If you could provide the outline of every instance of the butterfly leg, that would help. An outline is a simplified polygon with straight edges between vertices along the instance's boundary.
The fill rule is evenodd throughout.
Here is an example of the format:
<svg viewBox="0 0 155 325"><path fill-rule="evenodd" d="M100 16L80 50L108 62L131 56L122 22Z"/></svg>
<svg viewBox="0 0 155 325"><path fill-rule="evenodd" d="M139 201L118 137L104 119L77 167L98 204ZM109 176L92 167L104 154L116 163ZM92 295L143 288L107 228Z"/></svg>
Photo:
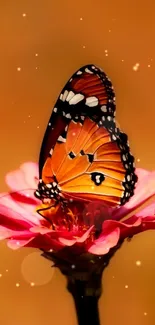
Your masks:
<svg viewBox="0 0 155 325"><path fill-rule="evenodd" d="M59 204L56 202L54 202L56 203L51 206L50 206L46 204L39 205L41 206L37 208L36 212L40 215L46 220L50 223L53 230L56 230L56 225L53 220L55 218L53 218L56 214L59 208Z"/></svg>

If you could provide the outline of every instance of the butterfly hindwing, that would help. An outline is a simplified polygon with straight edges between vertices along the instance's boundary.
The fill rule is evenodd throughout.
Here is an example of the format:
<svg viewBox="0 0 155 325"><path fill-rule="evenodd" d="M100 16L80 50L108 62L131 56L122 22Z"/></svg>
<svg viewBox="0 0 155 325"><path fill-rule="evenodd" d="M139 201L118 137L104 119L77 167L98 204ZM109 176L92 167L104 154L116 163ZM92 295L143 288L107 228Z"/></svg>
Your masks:
<svg viewBox="0 0 155 325"><path fill-rule="evenodd" d="M42 175L43 179L47 178L54 174L54 176L60 186L63 197L67 199L68 197L80 200L85 200L89 201L94 200L101 200L112 205L124 204L130 197L133 191L136 179L134 173L133 158L129 151L130 151L127 141L126 135L116 128L114 121L112 119L111 123L105 121L101 126L87 117L82 123L71 121L66 131L65 141L57 141L52 154L51 158L48 158L48 168L44 167Z"/></svg>

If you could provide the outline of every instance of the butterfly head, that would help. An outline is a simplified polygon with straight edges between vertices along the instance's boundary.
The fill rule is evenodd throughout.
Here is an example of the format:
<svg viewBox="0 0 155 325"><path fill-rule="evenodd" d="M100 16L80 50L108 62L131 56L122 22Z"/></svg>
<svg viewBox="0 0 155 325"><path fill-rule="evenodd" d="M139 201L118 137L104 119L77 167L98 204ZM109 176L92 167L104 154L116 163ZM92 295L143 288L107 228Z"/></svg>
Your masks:
<svg viewBox="0 0 155 325"><path fill-rule="evenodd" d="M53 201L57 201L56 202L60 201L61 195L60 187L56 181L55 181L48 183L44 183L43 180L40 180L38 185L38 189L34 192L35 197L43 201L43 202L50 203Z"/></svg>

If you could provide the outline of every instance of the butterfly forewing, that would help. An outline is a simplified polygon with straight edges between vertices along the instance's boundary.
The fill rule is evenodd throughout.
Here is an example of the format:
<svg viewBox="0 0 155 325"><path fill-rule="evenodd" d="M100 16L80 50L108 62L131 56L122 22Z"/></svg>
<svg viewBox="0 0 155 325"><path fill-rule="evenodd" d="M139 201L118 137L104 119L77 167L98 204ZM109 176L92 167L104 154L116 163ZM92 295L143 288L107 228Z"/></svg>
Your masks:
<svg viewBox="0 0 155 325"><path fill-rule="evenodd" d="M112 85L110 81L104 72L100 69L93 65L88 65L83 67L75 73L73 75L69 80L60 94L52 112L45 134L41 148L39 160L39 173L41 179L42 169L44 164L49 154L52 150L58 138L62 139L66 135L65 127L69 124L71 120L79 121L83 120L85 116L89 116L92 119L97 122L101 120L102 116L114 116L115 112L115 96Z"/></svg>

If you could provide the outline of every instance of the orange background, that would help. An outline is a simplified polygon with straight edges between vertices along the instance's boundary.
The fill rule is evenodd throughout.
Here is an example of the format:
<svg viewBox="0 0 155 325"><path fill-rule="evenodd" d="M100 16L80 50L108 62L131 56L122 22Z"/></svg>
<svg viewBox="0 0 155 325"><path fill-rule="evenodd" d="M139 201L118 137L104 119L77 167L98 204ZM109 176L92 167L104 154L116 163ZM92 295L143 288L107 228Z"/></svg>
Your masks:
<svg viewBox="0 0 155 325"><path fill-rule="evenodd" d="M84 0L74 1L68 0L46 1L38 0L19 0L15 1L1 0L0 7L0 29L1 33L0 42L0 110L1 114L0 123L0 143L1 153L0 162L1 191L7 190L4 179L6 172L17 168L24 161L37 161L41 142L52 108L62 88L70 76L84 64L93 63L101 67L108 75L112 81L116 92L117 118L122 128L129 136L132 151L138 160L137 166L149 169L155 169L155 154L154 149L155 127L154 95L155 75L155 47L154 43L155 29L155 0L149 0L145 2L138 0L110 0ZM65 288L66 280L58 270L52 271L50 267L50 263L39 256L39 252L31 249L22 249L16 252L11 251L3 241L0 245L0 325L36 325L51 324L76 325L77 321L72 298ZM155 321L155 237L153 230L136 236L130 243L126 243L112 260L103 277L103 283L104 293L99 302L101 320L101 324L108 325L153 325Z"/></svg>

